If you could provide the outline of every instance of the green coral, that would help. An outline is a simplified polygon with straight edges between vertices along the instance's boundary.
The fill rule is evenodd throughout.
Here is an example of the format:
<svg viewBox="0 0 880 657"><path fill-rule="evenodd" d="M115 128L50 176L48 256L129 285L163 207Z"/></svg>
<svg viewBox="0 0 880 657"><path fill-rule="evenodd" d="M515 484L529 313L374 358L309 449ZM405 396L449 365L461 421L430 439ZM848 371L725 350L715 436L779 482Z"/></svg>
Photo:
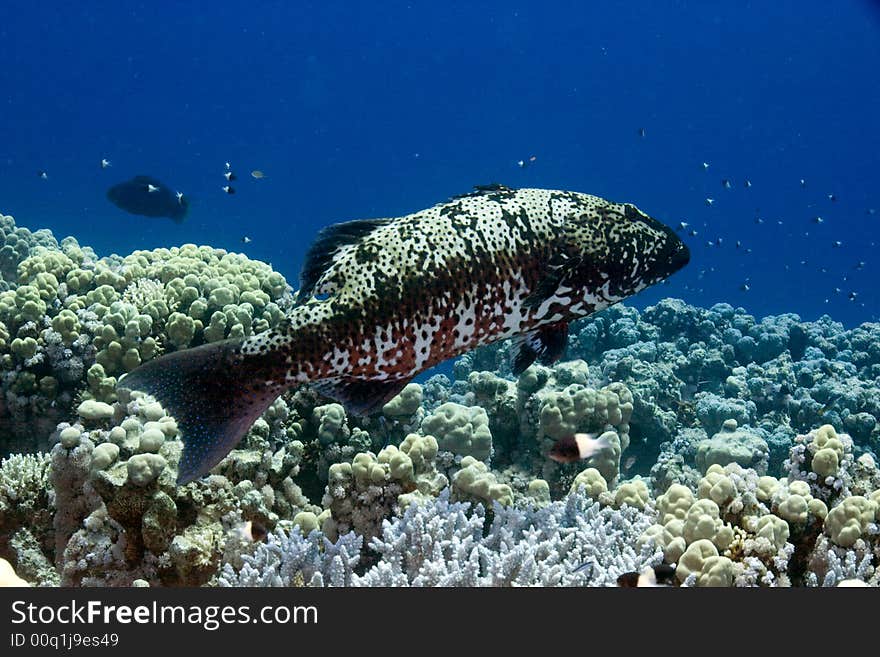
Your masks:
<svg viewBox="0 0 880 657"><path fill-rule="evenodd" d="M454 499L476 501L490 507L496 501L503 505L508 506L513 504L513 492L510 486L498 482L495 474L490 471L487 465L471 456L465 456L461 462L461 469L452 477L452 495Z"/></svg>
<svg viewBox="0 0 880 657"><path fill-rule="evenodd" d="M423 420L421 427L422 432L436 437L440 449L464 456L471 456L478 460L487 460L492 455L492 436L489 426L489 419L485 410L480 407L468 407L449 402L440 406L430 415Z"/></svg>
<svg viewBox="0 0 880 657"><path fill-rule="evenodd" d="M9 446L27 451L45 445L52 426L71 417L73 408L83 398L110 403L116 400L115 383L119 377L164 352L231 337L243 337L278 326L292 302L286 280L267 265L224 250L192 245L97 258L90 249L81 247L73 240L35 242L28 231L18 234L10 218L0 219L0 234L8 240L0 246L0 264L4 280L16 286L0 285L0 367L3 371L2 391L13 397L0 413L13 415L9 428L17 441ZM9 258L4 268L4 252Z"/></svg>

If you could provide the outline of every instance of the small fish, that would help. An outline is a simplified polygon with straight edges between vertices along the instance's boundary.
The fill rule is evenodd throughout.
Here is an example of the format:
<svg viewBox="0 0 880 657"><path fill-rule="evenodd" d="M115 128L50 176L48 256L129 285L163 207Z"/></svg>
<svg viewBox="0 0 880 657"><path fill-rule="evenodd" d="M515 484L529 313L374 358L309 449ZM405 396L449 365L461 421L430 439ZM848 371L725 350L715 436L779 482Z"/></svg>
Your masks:
<svg viewBox="0 0 880 657"><path fill-rule="evenodd" d="M727 189L731 189L732 187L731 181L728 179L722 179L721 183L724 188Z"/></svg>
<svg viewBox="0 0 880 657"><path fill-rule="evenodd" d="M225 179L228 181L232 181L238 179L232 171L226 171L224 174Z"/></svg>
<svg viewBox="0 0 880 657"><path fill-rule="evenodd" d="M674 580L675 569L672 565L660 564L654 567L647 566L640 571L633 571L625 573L619 576L617 582L619 587L624 588L670 586Z"/></svg>
<svg viewBox="0 0 880 657"><path fill-rule="evenodd" d="M735 244L735 246L737 249L741 248L742 244L743 243L739 240L737 240Z"/></svg>
<svg viewBox="0 0 880 657"><path fill-rule="evenodd" d="M744 182L744 187L747 188L747 189L752 187L752 184L750 180L746 179Z"/></svg>
<svg viewBox="0 0 880 657"><path fill-rule="evenodd" d="M175 419L184 445L178 467L178 482L184 484L207 473L231 451L254 422L281 393L306 385L343 405L351 415L364 416L375 412L424 370L486 344L513 338L511 371L518 376L536 360L550 365L563 355L570 321L593 314L669 277L690 262L690 251L673 230L633 206L567 190L513 189L496 183L405 216L353 221L325 228L307 253L294 305L277 329L171 352L145 363L120 379L118 387L152 394Z"/></svg>
<svg viewBox="0 0 880 657"><path fill-rule="evenodd" d="M174 193L177 199L178 203L178 204L182 204L184 195L182 192L178 191Z"/></svg>
<svg viewBox="0 0 880 657"><path fill-rule="evenodd" d="M828 195L827 193L827 197L831 202L835 202L837 201L837 197L835 194L831 193L830 193Z"/></svg>
<svg viewBox="0 0 880 657"><path fill-rule="evenodd" d="M848 296L848 297L850 301L854 301L858 298L858 293L854 291L851 291Z"/></svg>
<svg viewBox="0 0 880 657"><path fill-rule="evenodd" d="M154 193L159 191L160 187L152 184L147 184L146 188L148 193Z"/></svg>
<svg viewBox="0 0 880 657"><path fill-rule="evenodd" d="M698 231L695 229L690 229L692 230L688 233L691 237L695 237L698 235Z"/></svg>
<svg viewBox="0 0 880 657"><path fill-rule="evenodd" d="M235 189L231 186L227 185L220 188L227 194L233 194L235 193Z"/></svg>
<svg viewBox="0 0 880 657"><path fill-rule="evenodd" d="M41 169L38 173L38 177L43 180L47 180L48 179L48 175L46 171Z"/></svg>
<svg viewBox="0 0 880 657"><path fill-rule="evenodd" d="M248 520L233 528L232 533L241 540L248 543L255 543L260 542L265 539L268 534L267 530L260 522Z"/></svg>
<svg viewBox="0 0 880 657"><path fill-rule="evenodd" d="M574 574L586 571L588 569L592 568L595 562L592 560L583 563L578 566L573 570L571 571L573 575Z"/></svg>
<svg viewBox="0 0 880 657"><path fill-rule="evenodd" d="M556 441L549 452L548 457L555 462L564 464L589 459L600 451L611 448L611 444L607 433L603 433L598 439L595 434L578 433L566 436Z"/></svg>
<svg viewBox="0 0 880 657"><path fill-rule="evenodd" d="M226 170L230 170L231 169L231 165L229 161L225 162L225 166Z"/></svg>
<svg viewBox="0 0 880 657"><path fill-rule="evenodd" d="M241 240L244 244L248 244L252 241L250 237L246 236L243 236Z"/></svg>
<svg viewBox="0 0 880 657"><path fill-rule="evenodd" d="M705 200L706 205L711 207L713 205L714 201L714 199L709 197L708 196Z"/></svg>
<svg viewBox="0 0 880 657"><path fill-rule="evenodd" d="M704 162L703 161L702 166L705 172L710 166L710 164L706 162Z"/></svg>
<svg viewBox="0 0 880 657"><path fill-rule="evenodd" d="M799 182L801 187L803 188L806 186L806 182L805 179L801 178Z"/></svg>
<svg viewBox="0 0 880 657"><path fill-rule="evenodd" d="M685 230L689 225L687 222L681 221L679 224L679 229L681 230Z"/></svg>
<svg viewBox="0 0 880 657"><path fill-rule="evenodd" d="M111 162L107 159L103 158L100 163L102 169L105 169L112 166Z"/></svg>
<svg viewBox="0 0 880 657"><path fill-rule="evenodd" d="M824 219L820 216L816 216L813 220L814 223L819 224L824 223Z"/></svg>
<svg viewBox="0 0 880 657"><path fill-rule="evenodd" d="M750 290L750 286L748 283L744 283L740 286L740 290L746 292Z"/></svg>
<svg viewBox="0 0 880 657"><path fill-rule="evenodd" d="M718 239L717 237L716 244L717 246L721 246L723 244L723 240L720 236Z"/></svg>
<svg viewBox="0 0 880 657"><path fill-rule="evenodd" d="M253 170L250 174L253 178L258 180L263 179L266 177L263 171L259 170Z"/></svg>
<svg viewBox="0 0 880 657"><path fill-rule="evenodd" d="M646 128L642 127L640 129L639 127L638 133L641 138L645 138L646 136Z"/></svg>
<svg viewBox="0 0 880 657"><path fill-rule="evenodd" d="M842 241L838 240L837 240L833 242L832 245L835 248L840 248L842 245Z"/></svg>

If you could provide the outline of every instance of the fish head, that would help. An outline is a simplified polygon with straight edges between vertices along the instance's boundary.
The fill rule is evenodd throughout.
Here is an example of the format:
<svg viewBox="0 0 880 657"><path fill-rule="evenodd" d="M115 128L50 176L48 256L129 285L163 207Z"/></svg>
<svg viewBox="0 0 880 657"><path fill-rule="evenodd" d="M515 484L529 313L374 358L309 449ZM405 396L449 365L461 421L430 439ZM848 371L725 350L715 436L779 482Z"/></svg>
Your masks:
<svg viewBox="0 0 880 657"><path fill-rule="evenodd" d="M673 229L646 214L633 205L606 202L596 203L595 196L589 202L566 218L567 245L569 254L574 256L570 280L574 287L581 289L596 311L664 280L685 266L690 260L690 251Z"/></svg>
<svg viewBox="0 0 880 657"><path fill-rule="evenodd" d="M549 458L554 461L561 464L573 463L581 459L580 450L579 446L574 435L567 435L555 442L548 453Z"/></svg>

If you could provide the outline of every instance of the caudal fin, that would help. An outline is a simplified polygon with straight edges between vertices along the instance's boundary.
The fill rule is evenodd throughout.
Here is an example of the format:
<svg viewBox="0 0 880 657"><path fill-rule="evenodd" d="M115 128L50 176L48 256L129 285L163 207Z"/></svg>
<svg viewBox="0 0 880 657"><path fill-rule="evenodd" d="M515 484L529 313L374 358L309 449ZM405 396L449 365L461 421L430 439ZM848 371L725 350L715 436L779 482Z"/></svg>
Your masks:
<svg viewBox="0 0 880 657"><path fill-rule="evenodd" d="M122 378L117 387L145 392L155 397L167 412L176 419L184 446L178 470L178 484L185 484L205 474L229 453L246 433L253 423L283 391L283 387L267 378L268 368L265 356L244 356L241 352L241 339L232 339L168 354L144 364Z"/></svg>

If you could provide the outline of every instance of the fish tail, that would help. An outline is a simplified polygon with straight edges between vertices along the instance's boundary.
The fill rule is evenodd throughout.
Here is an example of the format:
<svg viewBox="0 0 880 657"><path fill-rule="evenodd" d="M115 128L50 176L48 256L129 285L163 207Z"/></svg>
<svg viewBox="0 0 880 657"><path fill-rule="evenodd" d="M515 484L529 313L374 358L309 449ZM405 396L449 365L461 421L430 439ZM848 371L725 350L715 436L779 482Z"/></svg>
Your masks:
<svg viewBox="0 0 880 657"><path fill-rule="evenodd" d="M610 432L605 432L596 439L596 452L601 451L608 450L612 448L611 438L612 436Z"/></svg>
<svg viewBox="0 0 880 657"><path fill-rule="evenodd" d="M242 339L231 339L171 353L142 365L120 379L118 387L146 392L156 398L177 423L184 446L178 467L178 484L183 485L207 473L235 447L254 422L287 387L274 381L273 369L269 355L246 355L241 352Z"/></svg>

